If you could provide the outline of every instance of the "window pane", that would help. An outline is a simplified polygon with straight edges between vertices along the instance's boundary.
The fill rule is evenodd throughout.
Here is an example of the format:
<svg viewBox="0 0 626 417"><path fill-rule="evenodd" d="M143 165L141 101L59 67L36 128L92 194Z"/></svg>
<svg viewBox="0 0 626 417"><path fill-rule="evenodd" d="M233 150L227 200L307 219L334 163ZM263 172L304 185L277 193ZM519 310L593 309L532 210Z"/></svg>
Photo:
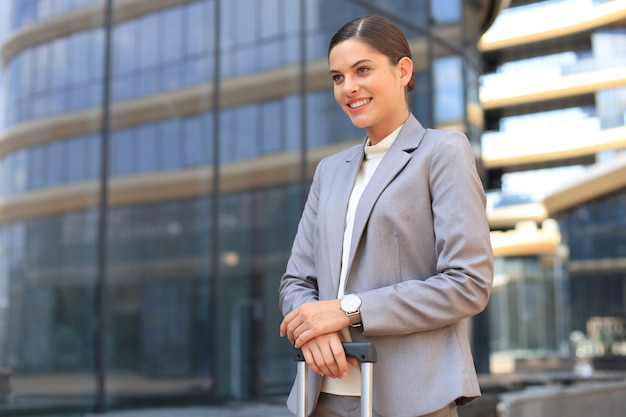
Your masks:
<svg viewBox="0 0 626 417"><path fill-rule="evenodd" d="M10 159L12 163L11 172L13 173L12 178L11 187L12 193L20 193L26 191L28 182L27 157L27 149L21 149L10 155Z"/></svg>
<svg viewBox="0 0 626 417"><path fill-rule="evenodd" d="M293 95L286 98L284 107L285 111L283 121L286 125L285 129L286 141L286 150L296 150L300 149L302 140L300 116L301 114L301 103L300 96Z"/></svg>
<svg viewBox="0 0 626 417"><path fill-rule="evenodd" d="M196 166L207 162L207 146L203 123L203 118L199 116L195 116L190 118L184 119L183 124L183 138L185 153L185 166Z"/></svg>
<svg viewBox="0 0 626 417"><path fill-rule="evenodd" d="M193 3L186 8L185 19L187 23L185 28L186 32L186 54L193 55L203 53L208 51L212 48L214 36L212 28L214 27L213 22L213 18L212 5L207 2ZM232 2L223 2L225 7Z"/></svg>
<svg viewBox="0 0 626 417"><path fill-rule="evenodd" d="M29 164L28 168L29 174L29 181L28 188L33 189L42 188L45 184L46 160L46 146L37 146L28 150L29 160Z"/></svg>
<svg viewBox="0 0 626 417"><path fill-rule="evenodd" d="M158 77L159 73L156 69L152 69L140 73L133 77L135 85L138 85L136 89L137 95L147 95L152 94L157 92L159 88L159 81Z"/></svg>
<svg viewBox="0 0 626 417"><path fill-rule="evenodd" d="M32 49L30 49L23 52L21 56L22 60L22 66L21 70L22 75L20 79L21 83L20 89L23 93L21 97L26 97L32 95L34 88L33 81L34 67L33 56L34 58L34 53Z"/></svg>
<svg viewBox="0 0 626 417"><path fill-rule="evenodd" d="M235 30L237 46L250 44L254 42L257 30L257 22L261 22L259 18L258 20L257 9L255 6L256 0L232 0L228 3L232 3L235 11ZM246 13L241 13L242 9L246 11Z"/></svg>
<svg viewBox="0 0 626 417"><path fill-rule="evenodd" d="M53 142L48 147L47 185L51 187L61 184L66 181L66 168L64 146L64 142Z"/></svg>
<svg viewBox="0 0 626 417"><path fill-rule="evenodd" d="M7 191L6 178L8 178L8 172L6 164L6 158L0 158L0 197L4 197L7 196Z"/></svg>
<svg viewBox="0 0 626 417"><path fill-rule="evenodd" d="M161 28L165 30L160 30L161 42L162 48L163 62L179 60L183 55L183 51L182 36L184 27L182 21L183 14L181 8L175 8L164 12L161 17Z"/></svg>
<svg viewBox="0 0 626 417"><path fill-rule="evenodd" d="M134 154L132 145L133 135L131 130L121 130L113 133L111 136L110 151L111 149L111 161L110 159L111 166L110 171L112 176L126 175L132 173L133 169L132 163Z"/></svg>
<svg viewBox="0 0 626 417"><path fill-rule="evenodd" d="M136 45L137 41L137 26L136 21L130 21L117 24L114 29L113 34L113 45L112 49L113 57L113 72L117 74L129 72L133 70L137 67L138 54L136 53L137 47Z"/></svg>
<svg viewBox="0 0 626 417"><path fill-rule="evenodd" d="M159 69L160 73L161 84L162 90L170 90L176 88L181 87L183 82L183 67L182 63L178 62L172 62L174 63L164 65Z"/></svg>
<svg viewBox="0 0 626 417"><path fill-rule="evenodd" d="M105 34L104 29L100 28L91 31L90 41L91 45L90 52L91 52L90 56L91 68L90 74L92 79L99 81L103 77L104 65L104 54Z"/></svg>
<svg viewBox="0 0 626 417"><path fill-rule="evenodd" d="M198 56L193 58L192 58L185 62L184 75L184 80L185 84L191 84L207 82L212 79L213 73L213 61L210 57L204 56Z"/></svg>
<svg viewBox="0 0 626 417"><path fill-rule="evenodd" d="M234 141L234 159L239 160L251 158L259 154L259 143L260 139L259 130L259 120L258 116L259 110L257 106L249 105L237 109L235 113L236 121L234 128L229 139Z"/></svg>
<svg viewBox="0 0 626 417"><path fill-rule="evenodd" d="M10 101L15 101L21 97L20 80L22 76L22 71L20 63L21 61L21 53L12 59L9 63L8 70L4 76L6 77L8 88L8 95Z"/></svg>
<svg viewBox="0 0 626 417"><path fill-rule="evenodd" d="M178 169L182 166L181 161L180 123L178 119L165 122L160 125L161 160L161 165L164 170L173 170Z"/></svg>
<svg viewBox="0 0 626 417"><path fill-rule="evenodd" d="M79 32L70 36L69 39L70 63L68 68L69 78L73 83L80 83L89 80L89 38L87 32Z"/></svg>
<svg viewBox="0 0 626 417"><path fill-rule="evenodd" d="M50 69L52 76L51 87L60 87L66 85L67 81L67 69L68 65L67 56L67 39L58 39L52 42L51 47L52 51L51 56L51 64Z"/></svg>
<svg viewBox="0 0 626 417"><path fill-rule="evenodd" d="M67 143L68 161L68 181L78 181L86 179L86 154L85 139L81 137L68 140Z"/></svg>
<svg viewBox="0 0 626 417"><path fill-rule="evenodd" d="M45 89L49 87L49 78L50 50L48 44L44 44L33 48L34 53L35 57L35 82L34 86L35 92L40 92Z"/></svg>
<svg viewBox="0 0 626 417"><path fill-rule="evenodd" d="M119 75L115 76L112 80L111 87L111 95L113 101L121 101L129 98L133 96L135 91L135 77L131 74L129 75Z"/></svg>
<svg viewBox="0 0 626 417"><path fill-rule="evenodd" d="M435 116L437 122L449 120L458 120L463 118L464 112L463 77L462 68L462 60L457 55L435 59L433 66L433 71L435 91Z"/></svg>
<svg viewBox="0 0 626 417"><path fill-rule="evenodd" d="M161 44L160 40L159 31L163 36L170 33L159 29L159 15L154 13L142 17L138 22L138 41L137 50L139 53L139 68L143 69L152 67L156 65L159 59L159 48Z"/></svg>
<svg viewBox="0 0 626 417"><path fill-rule="evenodd" d="M461 20L461 0L430 0L431 6L431 15L435 22L435 24L452 22Z"/></svg>
<svg viewBox="0 0 626 417"><path fill-rule="evenodd" d="M70 92L68 108L71 110L76 110L83 109L89 106L89 85L84 83L80 85L73 86Z"/></svg>
<svg viewBox="0 0 626 417"><path fill-rule="evenodd" d="M86 171L86 178L91 179L98 178L101 173L101 150L101 140L99 135L93 134L94 135L87 136L85 141L86 151L87 164Z"/></svg>
<svg viewBox="0 0 626 417"><path fill-rule="evenodd" d="M226 109L221 112L220 116L219 149L220 153L219 158L222 163L231 161L235 158L234 153L234 147L233 132L236 132L235 123L236 112L232 109Z"/></svg>
<svg viewBox="0 0 626 417"><path fill-rule="evenodd" d="M284 119L281 111L283 107L281 101L276 100L268 103L264 103L261 108L261 114L260 119L261 127L260 132L261 148L261 153L277 152L283 150L283 137L282 139L283 123Z"/></svg>
<svg viewBox="0 0 626 417"><path fill-rule="evenodd" d="M259 8L260 16L259 23L261 27L261 38L271 38L277 36L282 33L281 21L280 18L282 15L280 4L283 0L263 0L257 3L261 4Z"/></svg>
<svg viewBox="0 0 626 417"><path fill-rule="evenodd" d="M157 170L157 137L156 135L157 131L155 125L144 125L136 129L136 148L142 150L137 153L136 172L152 172Z"/></svg>

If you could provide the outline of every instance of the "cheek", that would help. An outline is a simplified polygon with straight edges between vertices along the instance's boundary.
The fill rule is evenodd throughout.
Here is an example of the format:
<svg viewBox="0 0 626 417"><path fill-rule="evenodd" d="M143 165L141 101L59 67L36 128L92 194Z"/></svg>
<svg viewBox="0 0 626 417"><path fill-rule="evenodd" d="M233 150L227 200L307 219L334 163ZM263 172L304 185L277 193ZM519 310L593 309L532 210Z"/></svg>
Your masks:
<svg viewBox="0 0 626 417"><path fill-rule="evenodd" d="M337 103L341 106L343 106L343 96L341 92L341 87L335 85L334 88L333 93L334 91L334 97Z"/></svg>
<svg viewBox="0 0 626 417"><path fill-rule="evenodd" d="M368 86L369 90L377 92L380 94L387 95L393 86L389 83L386 83L385 80L379 80L381 79L376 80L372 79L373 80L369 80Z"/></svg>

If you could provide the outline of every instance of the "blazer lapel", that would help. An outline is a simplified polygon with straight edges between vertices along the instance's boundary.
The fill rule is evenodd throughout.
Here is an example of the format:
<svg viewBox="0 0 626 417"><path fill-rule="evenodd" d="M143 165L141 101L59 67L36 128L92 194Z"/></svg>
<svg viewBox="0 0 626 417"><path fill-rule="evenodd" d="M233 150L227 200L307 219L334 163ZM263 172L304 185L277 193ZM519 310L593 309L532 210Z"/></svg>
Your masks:
<svg viewBox="0 0 626 417"><path fill-rule="evenodd" d="M370 216L370 214L378 198L385 189L402 170L411 159L412 152L418 147L421 140L425 133L425 130L415 117L411 114L392 145L384 156L365 189L359 201L354 221L352 241L350 252L348 269L351 267L356 251ZM348 270L347 278L350 275Z"/></svg>
<svg viewBox="0 0 626 417"><path fill-rule="evenodd" d="M351 192L364 155L363 150L363 145L356 151L346 158L344 165L337 170L327 204L331 205L332 209L328 210L327 222L326 226L328 231L328 245L331 275L334 290L336 295L340 280L341 262L343 247L343 240L346 215Z"/></svg>

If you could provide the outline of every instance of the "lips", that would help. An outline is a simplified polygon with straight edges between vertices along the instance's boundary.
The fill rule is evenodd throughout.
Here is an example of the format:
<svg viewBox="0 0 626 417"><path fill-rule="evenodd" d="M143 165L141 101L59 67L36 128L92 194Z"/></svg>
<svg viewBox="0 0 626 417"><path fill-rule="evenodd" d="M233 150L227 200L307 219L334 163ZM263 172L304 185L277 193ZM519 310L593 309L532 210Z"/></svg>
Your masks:
<svg viewBox="0 0 626 417"><path fill-rule="evenodd" d="M369 99L361 99L353 101L347 104L350 109L355 110L368 104L371 100L371 98L367 98Z"/></svg>

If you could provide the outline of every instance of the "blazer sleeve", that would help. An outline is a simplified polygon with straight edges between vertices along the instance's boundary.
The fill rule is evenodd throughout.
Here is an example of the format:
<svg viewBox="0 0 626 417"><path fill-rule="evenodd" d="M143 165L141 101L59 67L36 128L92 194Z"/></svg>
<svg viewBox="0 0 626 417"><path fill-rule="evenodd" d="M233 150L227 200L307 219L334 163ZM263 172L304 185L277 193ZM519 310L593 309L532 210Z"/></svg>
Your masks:
<svg viewBox="0 0 626 417"><path fill-rule="evenodd" d="M356 293L363 299L361 311L365 336L380 336L406 334L431 330L452 324L481 312L487 306L493 279L493 255L490 238L490 232L485 209L486 198L480 179L477 173L471 145L465 136L458 132L450 131L429 131L416 151L428 156L418 158L424 165L428 164L427 172L433 236L422 236L413 232L413 239L422 239L421 243L410 246L429 248L423 252L433 253L436 259L426 260L420 258L421 253L402 253L407 258L421 259L421 264L428 263L432 265L430 276L406 276L398 283Z"/></svg>
<svg viewBox="0 0 626 417"><path fill-rule="evenodd" d="M293 243L289 260L279 286L279 307L283 316L305 303L319 300L316 265L314 257L315 251L315 225L317 220L321 175L321 171L324 159L317 166L312 183Z"/></svg>

